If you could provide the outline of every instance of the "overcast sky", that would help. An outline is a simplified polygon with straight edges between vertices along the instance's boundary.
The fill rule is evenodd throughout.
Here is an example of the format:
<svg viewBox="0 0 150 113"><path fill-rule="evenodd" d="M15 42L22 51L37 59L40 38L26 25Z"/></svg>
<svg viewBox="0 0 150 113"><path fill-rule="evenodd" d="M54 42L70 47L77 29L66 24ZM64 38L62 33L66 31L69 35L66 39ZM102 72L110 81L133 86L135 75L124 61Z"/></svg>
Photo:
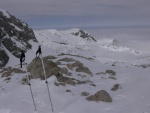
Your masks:
<svg viewBox="0 0 150 113"><path fill-rule="evenodd" d="M62 28L81 27L91 28L112 27L149 27L150 25L150 0L0 0L0 8L5 10L9 12L11 14L26 22L32 27L36 29L45 28Z"/></svg>

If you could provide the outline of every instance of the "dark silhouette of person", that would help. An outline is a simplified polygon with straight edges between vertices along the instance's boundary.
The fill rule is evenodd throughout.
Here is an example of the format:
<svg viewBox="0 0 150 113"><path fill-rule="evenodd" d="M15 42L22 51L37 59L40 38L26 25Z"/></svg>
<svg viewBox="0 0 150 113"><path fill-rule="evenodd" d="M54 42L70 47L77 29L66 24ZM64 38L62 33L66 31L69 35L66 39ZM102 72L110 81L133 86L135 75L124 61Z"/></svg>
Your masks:
<svg viewBox="0 0 150 113"><path fill-rule="evenodd" d="M37 51L36 52L36 57L38 57L41 55L42 51L41 50L41 46L39 46ZM37 56L37 55L38 55L39 56Z"/></svg>
<svg viewBox="0 0 150 113"><path fill-rule="evenodd" d="M25 55L23 50L21 50L20 61L20 65L22 69L22 64L25 60Z"/></svg>

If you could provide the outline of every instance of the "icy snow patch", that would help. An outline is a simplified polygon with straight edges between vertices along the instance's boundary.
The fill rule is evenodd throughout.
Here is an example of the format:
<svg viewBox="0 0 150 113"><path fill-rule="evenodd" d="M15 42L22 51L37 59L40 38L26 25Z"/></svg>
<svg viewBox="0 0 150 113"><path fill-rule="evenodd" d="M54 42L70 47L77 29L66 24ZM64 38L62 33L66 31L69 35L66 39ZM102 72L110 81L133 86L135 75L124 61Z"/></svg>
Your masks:
<svg viewBox="0 0 150 113"><path fill-rule="evenodd" d="M10 18L10 16L7 12L2 9L0 9L0 10L3 14L5 17Z"/></svg>
<svg viewBox="0 0 150 113"><path fill-rule="evenodd" d="M24 31L12 23L8 23L12 26L15 27L16 30L19 31Z"/></svg>

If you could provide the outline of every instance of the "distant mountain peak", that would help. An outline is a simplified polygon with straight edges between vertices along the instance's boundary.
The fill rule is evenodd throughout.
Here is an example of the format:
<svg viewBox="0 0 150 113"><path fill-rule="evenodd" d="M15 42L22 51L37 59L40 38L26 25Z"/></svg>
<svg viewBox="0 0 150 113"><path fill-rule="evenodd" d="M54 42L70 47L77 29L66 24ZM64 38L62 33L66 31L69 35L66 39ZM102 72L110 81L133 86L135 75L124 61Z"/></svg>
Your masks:
<svg viewBox="0 0 150 113"><path fill-rule="evenodd" d="M91 35L87 32L83 30L75 28L76 29L72 29L72 33L70 34L74 34L73 35L81 37L87 40L95 41L96 43L96 41L92 35Z"/></svg>
<svg viewBox="0 0 150 113"><path fill-rule="evenodd" d="M40 30L35 31L35 34L37 32L39 34L47 37L48 34L50 36L51 34L53 38L53 36L59 37L62 37L66 35L70 35L79 37L80 38L84 39L88 41L92 41L96 42L96 38L95 40L94 37L87 32L83 30L77 28L73 28L68 30L63 30L59 31L55 29Z"/></svg>

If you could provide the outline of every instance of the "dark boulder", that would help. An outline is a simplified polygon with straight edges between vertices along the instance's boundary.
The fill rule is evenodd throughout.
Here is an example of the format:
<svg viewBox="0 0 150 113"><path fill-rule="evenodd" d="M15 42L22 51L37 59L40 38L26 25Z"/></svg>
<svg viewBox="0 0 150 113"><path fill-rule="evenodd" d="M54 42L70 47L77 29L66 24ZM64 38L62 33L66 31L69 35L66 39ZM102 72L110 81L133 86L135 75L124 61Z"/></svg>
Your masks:
<svg viewBox="0 0 150 113"><path fill-rule="evenodd" d="M0 69L6 65L9 59L9 58L7 54L4 50L0 48Z"/></svg>
<svg viewBox="0 0 150 113"><path fill-rule="evenodd" d="M33 78L38 78L45 79L45 77L43 67L41 58L34 58L27 68L27 71L30 72ZM48 60L45 58L43 58L43 61L44 65L47 78L53 75L57 76L59 72L60 69L57 65L57 64L50 60Z"/></svg>
<svg viewBox="0 0 150 113"><path fill-rule="evenodd" d="M101 101L108 102L112 102L112 99L108 93L104 90L101 90L99 91L93 95L90 96L86 98L88 101L98 101L96 102Z"/></svg>

